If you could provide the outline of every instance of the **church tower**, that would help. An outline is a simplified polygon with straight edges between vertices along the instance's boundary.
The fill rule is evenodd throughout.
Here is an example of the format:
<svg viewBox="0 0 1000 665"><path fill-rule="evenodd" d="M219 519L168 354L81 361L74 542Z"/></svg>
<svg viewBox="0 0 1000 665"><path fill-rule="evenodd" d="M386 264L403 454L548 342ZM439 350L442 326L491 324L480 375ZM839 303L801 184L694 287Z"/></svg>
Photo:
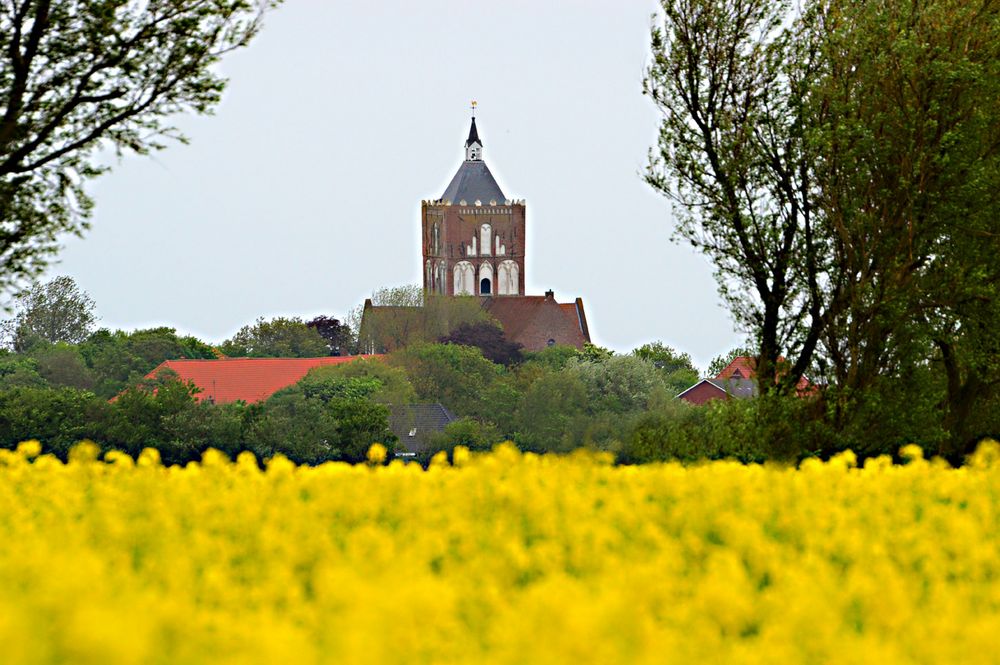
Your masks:
<svg viewBox="0 0 1000 665"><path fill-rule="evenodd" d="M525 202L510 200L504 195L483 159L483 144L479 136L474 113L465 146L465 159L440 198L422 202L422 231L424 286L425 292L449 295L474 295L487 297L523 296L525 280Z"/></svg>

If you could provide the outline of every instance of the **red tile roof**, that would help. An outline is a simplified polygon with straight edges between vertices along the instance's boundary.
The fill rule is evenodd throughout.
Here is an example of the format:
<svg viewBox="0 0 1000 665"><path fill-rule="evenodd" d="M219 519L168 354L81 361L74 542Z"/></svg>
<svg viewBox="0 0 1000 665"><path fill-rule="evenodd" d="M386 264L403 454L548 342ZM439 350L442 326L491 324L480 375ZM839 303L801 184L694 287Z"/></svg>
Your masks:
<svg viewBox="0 0 1000 665"><path fill-rule="evenodd" d="M746 378L747 379L755 377L756 358L747 356L738 356L717 375L716 379ZM796 387L797 392L801 394L811 393L815 391L815 386L813 386L807 378L803 376L800 379ZM783 358L779 358L779 362L783 362Z"/></svg>
<svg viewBox="0 0 1000 665"><path fill-rule="evenodd" d="M552 296L500 296L484 299L483 307L500 323L508 340L522 344L526 350L535 351L547 348L549 339L560 345L568 345L580 348L591 340L581 298L572 303L558 304Z"/></svg>
<svg viewBox="0 0 1000 665"><path fill-rule="evenodd" d="M299 381L312 369L316 367L346 363L373 356L342 356L336 357L301 358L227 358L215 360L182 359L165 361L149 373L146 378L152 378L165 369L174 370L181 380L194 383L200 390L195 396L196 400L210 399L217 403L226 403L240 401L251 403L265 400L274 393Z"/></svg>

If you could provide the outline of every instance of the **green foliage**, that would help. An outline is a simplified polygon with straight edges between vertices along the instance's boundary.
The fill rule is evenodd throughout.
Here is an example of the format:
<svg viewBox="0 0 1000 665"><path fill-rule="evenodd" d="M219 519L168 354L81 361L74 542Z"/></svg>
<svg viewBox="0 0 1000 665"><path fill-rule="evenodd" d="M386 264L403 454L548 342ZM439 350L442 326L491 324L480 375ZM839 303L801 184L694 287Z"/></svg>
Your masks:
<svg viewBox="0 0 1000 665"><path fill-rule="evenodd" d="M85 363L78 347L62 343L52 345L36 346L32 349L32 354L37 364L37 373L50 385L56 387L69 387L84 390L94 390L95 382L93 374Z"/></svg>
<svg viewBox="0 0 1000 665"><path fill-rule="evenodd" d="M56 389L25 387L16 387L0 391L0 447L13 448L20 440L39 439L48 451L65 454L71 445L94 434L93 423L101 420L101 415L107 408L106 404L91 393L66 388Z"/></svg>
<svg viewBox="0 0 1000 665"><path fill-rule="evenodd" d="M489 391L503 376L503 368L485 359L478 348L451 344L418 344L395 353L388 360L392 365L403 368L409 376L419 400L439 402L455 413L473 416L486 415L492 411Z"/></svg>
<svg viewBox="0 0 1000 665"><path fill-rule="evenodd" d="M134 384L165 360L189 358L196 359L211 359L216 357L212 347L192 337L179 337L173 328L161 327L130 332L99 329L79 346L79 351L95 380L95 392L99 395L110 399L127 385Z"/></svg>
<svg viewBox="0 0 1000 665"><path fill-rule="evenodd" d="M573 359L581 357L581 352L574 347L566 345L556 345L534 352L529 352L525 353L526 364L533 368L540 368L545 371L562 369Z"/></svg>
<svg viewBox="0 0 1000 665"><path fill-rule="evenodd" d="M505 440L498 429L491 423L485 423L469 417L464 417L449 423L442 432L432 437L430 447L433 451L444 450L450 454L454 447L459 445L464 446L473 451L489 451L497 444Z"/></svg>
<svg viewBox="0 0 1000 665"><path fill-rule="evenodd" d="M474 323L463 322L447 335L438 339L438 343L449 343L478 347L483 355L492 362L509 367L519 363L523 360L522 345L507 340L500 325L492 321L482 321Z"/></svg>
<svg viewBox="0 0 1000 665"><path fill-rule="evenodd" d="M582 417L588 405L587 387L577 372L554 372L543 375L533 382L524 394L520 407L515 415L516 443L524 450L537 451L566 451L577 447L578 441L574 439L570 431L571 425Z"/></svg>
<svg viewBox="0 0 1000 665"><path fill-rule="evenodd" d="M260 318L252 325L244 326L229 340L222 343L219 348L223 354L233 357L317 357L329 355L328 343L318 332L296 317L289 318L277 317L269 321Z"/></svg>
<svg viewBox="0 0 1000 665"><path fill-rule="evenodd" d="M681 369L693 370L695 369L689 354L677 351L659 341L645 344L633 350L632 355L652 363L657 368L668 374Z"/></svg>
<svg viewBox="0 0 1000 665"><path fill-rule="evenodd" d="M650 361L634 356L611 356L599 362L581 359L571 362L560 375L564 377L575 376L586 389L588 409L591 413L602 411L622 413L645 409L654 390L662 390L666 387L664 375Z"/></svg>
<svg viewBox="0 0 1000 665"><path fill-rule="evenodd" d="M61 275L46 283L34 283L15 298L13 318L0 322L0 330L7 344L16 351L26 351L38 344L49 344L62 343L77 344L87 337L93 329L96 319L94 301L82 291L71 277ZM0 272L0 286L3 282L3 276Z"/></svg>
<svg viewBox="0 0 1000 665"><path fill-rule="evenodd" d="M38 362L33 358L14 354L4 351L0 351L0 391L16 387L40 388L45 386L46 382L38 372Z"/></svg>
<svg viewBox="0 0 1000 665"><path fill-rule="evenodd" d="M108 170L102 151L148 153L163 148L166 140L185 140L169 120L177 113L210 113L219 101L226 82L216 66L223 54L247 44L258 31L263 10L278 3L274 0L237 0L207 3L197 0L162 2L83 0L25 0L0 9L0 106L4 109L0 126L0 292L40 273L65 233L81 233L86 227L93 205L84 188L86 181Z"/></svg>
<svg viewBox="0 0 1000 665"><path fill-rule="evenodd" d="M308 394L326 394L330 396L351 396L347 392L364 393L364 395L355 394L356 397L366 397L383 404L408 404L416 401L416 393L406 373L402 368L391 365L381 360L360 358L348 363L314 368L299 382L298 387Z"/></svg>
<svg viewBox="0 0 1000 665"><path fill-rule="evenodd" d="M442 296L424 293L423 289L414 285L375 290L371 299L372 308L360 307L350 314L349 320L358 340L359 350L364 353L396 351L410 345L432 342L448 335L463 324L475 324L490 321L488 314L483 310L481 300L472 296Z"/></svg>

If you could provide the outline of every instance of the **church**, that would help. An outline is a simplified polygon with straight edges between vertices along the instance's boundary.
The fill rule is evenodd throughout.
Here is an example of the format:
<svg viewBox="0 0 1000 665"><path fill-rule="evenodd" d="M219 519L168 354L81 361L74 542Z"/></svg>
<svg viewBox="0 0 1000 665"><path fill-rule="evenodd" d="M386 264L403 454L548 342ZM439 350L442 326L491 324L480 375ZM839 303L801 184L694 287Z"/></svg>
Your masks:
<svg viewBox="0 0 1000 665"><path fill-rule="evenodd" d="M501 324L508 340L519 343L527 350L534 351L555 345L568 345L580 348L591 339L581 297L569 303L558 303L552 290L538 296L526 295L526 201L508 198L500 188L483 158L483 146L473 113L463 161L441 196L421 203L423 289L427 295L477 297L484 311ZM361 328L362 334L377 329L377 319L401 315L400 308L375 306L369 299L365 304ZM393 350L373 339L362 342L371 350Z"/></svg>

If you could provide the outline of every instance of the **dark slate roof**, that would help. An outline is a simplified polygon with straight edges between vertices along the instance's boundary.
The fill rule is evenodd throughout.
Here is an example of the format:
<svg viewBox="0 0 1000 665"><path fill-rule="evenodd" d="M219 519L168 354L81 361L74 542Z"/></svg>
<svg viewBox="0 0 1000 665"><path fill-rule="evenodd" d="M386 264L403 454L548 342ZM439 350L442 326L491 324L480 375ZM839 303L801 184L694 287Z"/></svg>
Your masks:
<svg viewBox="0 0 1000 665"><path fill-rule="evenodd" d="M476 160L474 161L464 161L449 184L441 198L456 204L463 200L470 206L477 200L481 201L485 206L492 200L502 204L506 198L484 161Z"/></svg>
<svg viewBox="0 0 1000 665"><path fill-rule="evenodd" d="M471 144L475 142L483 145L478 135L477 129L474 116L472 120L469 136L465 144L466 147L470 146Z"/></svg>
<svg viewBox="0 0 1000 665"><path fill-rule="evenodd" d="M484 298L483 308L500 323L508 340L521 344L527 351L537 351L546 348L550 339L557 345L569 345L579 348L591 341L581 298L572 303L557 303L553 296L498 296Z"/></svg>
<svg viewBox="0 0 1000 665"><path fill-rule="evenodd" d="M747 399L757 396L758 392L758 387L755 379L748 378L734 379L736 378L724 379L708 378L706 381L726 392L729 395L737 399Z"/></svg>
<svg viewBox="0 0 1000 665"><path fill-rule="evenodd" d="M427 450L432 436L444 430L445 426L452 422L456 419L454 415L438 402L433 404L390 405L389 427L399 440L399 445L407 451L417 453Z"/></svg>

